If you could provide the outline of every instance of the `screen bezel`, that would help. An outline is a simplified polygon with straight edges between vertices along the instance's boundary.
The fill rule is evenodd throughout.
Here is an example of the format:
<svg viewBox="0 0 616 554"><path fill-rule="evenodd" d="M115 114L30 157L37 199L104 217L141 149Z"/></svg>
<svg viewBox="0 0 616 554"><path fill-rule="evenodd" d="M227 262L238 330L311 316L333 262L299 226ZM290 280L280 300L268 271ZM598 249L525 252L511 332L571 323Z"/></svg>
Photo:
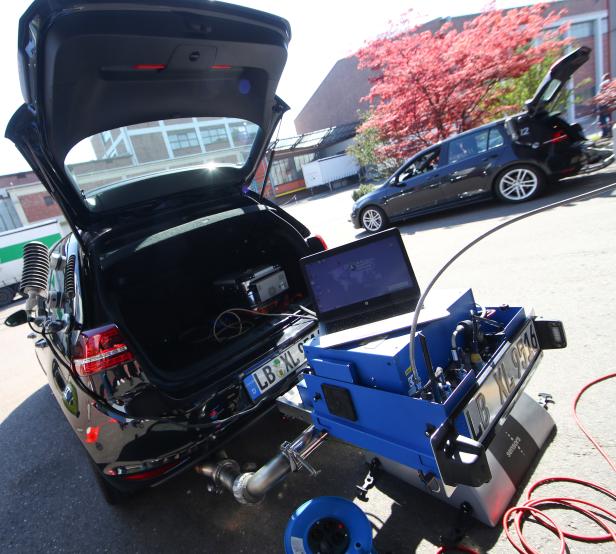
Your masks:
<svg viewBox="0 0 616 554"><path fill-rule="evenodd" d="M300 259L300 264L304 279L315 311L319 319L324 322L339 320L363 314L367 311L377 311L402 303L414 310L421 294L418 282L409 259L408 254L398 228L392 228L334 248L310 255ZM324 312L320 310L311 286L306 266L332 256L394 237L397 241L405 264L414 285L413 287L389 293L332 310Z"/></svg>

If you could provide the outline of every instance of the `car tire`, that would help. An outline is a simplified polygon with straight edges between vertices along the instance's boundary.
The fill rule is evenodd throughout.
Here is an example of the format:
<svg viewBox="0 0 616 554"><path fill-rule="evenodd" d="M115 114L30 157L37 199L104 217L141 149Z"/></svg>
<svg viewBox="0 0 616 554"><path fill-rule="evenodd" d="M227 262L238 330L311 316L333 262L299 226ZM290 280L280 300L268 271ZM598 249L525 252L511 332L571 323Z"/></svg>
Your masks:
<svg viewBox="0 0 616 554"><path fill-rule="evenodd" d="M382 209L376 206L368 206L362 210L360 221L365 230L371 233L375 233L384 229L387 225L387 218Z"/></svg>
<svg viewBox="0 0 616 554"><path fill-rule="evenodd" d="M132 495L132 494L122 491L111 485L103 476L97 465L90 459L90 465L99 489L108 505L120 505L126 502Z"/></svg>
<svg viewBox="0 0 616 554"><path fill-rule="evenodd" d="M497 198L501 201L509 203L521 203L532 199L536 197L542 192L545 182L545 178L541 170L533 166L519 164L507 168L498 175L495 181L494 188L494 192Z"/></svg>

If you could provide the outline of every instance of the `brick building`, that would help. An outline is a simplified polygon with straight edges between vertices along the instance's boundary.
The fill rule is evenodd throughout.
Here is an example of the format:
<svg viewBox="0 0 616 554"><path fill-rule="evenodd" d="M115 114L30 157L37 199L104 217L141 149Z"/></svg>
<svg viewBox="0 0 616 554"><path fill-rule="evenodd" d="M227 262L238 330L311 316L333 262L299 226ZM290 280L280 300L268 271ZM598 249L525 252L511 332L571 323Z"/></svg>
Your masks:
<svg viewBox="0 0 616 554"><path fill-rule="evenodd" d="M608 6L609 0L561 0L549 3L547 10L554 11L566 10L566 14L555 26L566 22L570 24L568 34L573 39L575 44L590 46L593 50L593 56L575 75L568 87L575 87L577 83L582 85L575 88L575 98L569 102L567 117L570 121L578 121L588 128L593 122L591 99L598 91L604 73L610 73L610 50L613 65L616 69L616 39L609 44ZM370 89L370 72L366 70L361 71L357 69L357 58L349 57L338 61L313 94L294 121L297 133L306 133L327 127L358 123L358 113L365 110L368 106L360 100L367 95ZM465 22L475 17L475 14L450 18L439 18L429 21L421 27L419 31L430 30L435 31L449 21L457 28L461 28ZM610 8L616 17L616 2L611 0Z"/></svg>
<svg viewBox="0 0 616 554"><path fill-rule="evenodd" d="M52 218L63 219L60 209L32 171L27 171L0 176L0 232L39 221Z"/></svg>

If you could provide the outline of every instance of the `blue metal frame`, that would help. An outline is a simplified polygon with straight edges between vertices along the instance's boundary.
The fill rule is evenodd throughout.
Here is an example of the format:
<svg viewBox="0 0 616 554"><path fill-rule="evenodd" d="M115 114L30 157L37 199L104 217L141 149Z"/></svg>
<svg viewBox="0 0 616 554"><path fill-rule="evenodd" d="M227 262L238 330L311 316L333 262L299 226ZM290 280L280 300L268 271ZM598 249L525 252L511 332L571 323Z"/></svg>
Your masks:
<svg viewBox="0 0 616 554"><path fill-rule="evenodd" d="M387 336L341 347L320 348L318 337L304 347L311 371L298 386L303 402L311 407L313 424L318 428L339 439L427 473L440 474L429 438L436 429L447 423L460 435L473 438L461 410L490 366L490 361L496 357L528 319L522 307L498 307L491 319L505 325L499 334L500 342L491 358L479 371L470 371L455 388L442 404L414 396L418 388L408 377L409 359L409 343L408 330L402 330ZM448 309L449 317L420 324L418 328L426 337L434 367L447 367L451 360L451 336L458 323L470 318L470 312L477 308L471 291L467 290ZM333 414L327 406L323 387L328 385L346 389L356 414L355 421ZM428 371L418 342L416 366L422 385L428 381Z"/></svg>

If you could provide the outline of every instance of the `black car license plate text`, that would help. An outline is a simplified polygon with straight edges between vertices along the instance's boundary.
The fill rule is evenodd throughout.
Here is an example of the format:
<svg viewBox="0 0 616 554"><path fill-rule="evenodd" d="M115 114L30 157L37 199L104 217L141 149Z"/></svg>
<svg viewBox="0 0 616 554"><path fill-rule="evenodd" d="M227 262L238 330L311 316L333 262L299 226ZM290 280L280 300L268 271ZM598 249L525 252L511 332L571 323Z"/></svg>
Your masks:
<svg viewBox="0 0 616 554"><path fill-rule="evenodd" d="M515 392L519 383L524 380L527 375L532 369L541 352L533 321L529 320L521 331L498 359L493 362L491 368L477 391L464 409L464 414L474 440L481 440L487 433L496 419L500 418L503 407Z"/></svg>

